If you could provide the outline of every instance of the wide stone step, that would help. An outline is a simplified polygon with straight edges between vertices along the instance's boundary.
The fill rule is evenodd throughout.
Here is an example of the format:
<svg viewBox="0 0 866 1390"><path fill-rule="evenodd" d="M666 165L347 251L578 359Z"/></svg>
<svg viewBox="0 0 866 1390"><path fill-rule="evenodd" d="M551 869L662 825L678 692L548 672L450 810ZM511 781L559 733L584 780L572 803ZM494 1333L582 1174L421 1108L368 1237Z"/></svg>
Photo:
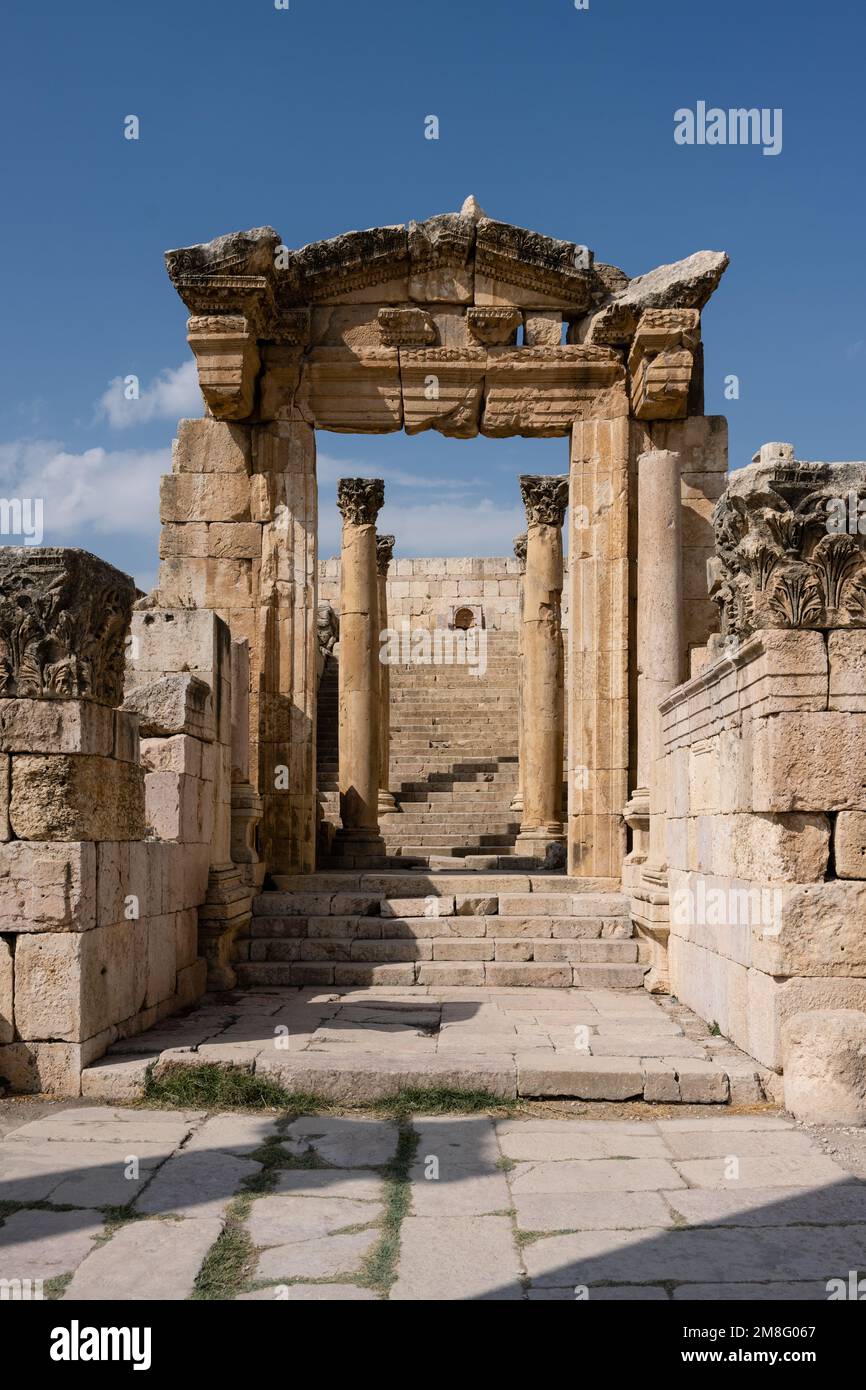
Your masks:
<svg viewBox="0 0 866 1390"><path fill-rule="evenodd" d="M535 962L414 960L406 962L379 963L356 961L319 962L298 960L289 962L260 961L241 963L237 966L238 983L242 986L270 985L283 986L325 985L340 986L395 985L404 986L526 988L572 988L616 990L642 989L645 967L638 964L578 964Z"/></svg>
<svg viewBox="0 0 866 1390"><path fill-rule="evenodd" d="M358 936L254 938L250 943L250 961L255 962L329 961L374 963L431 960L466 961L503 961L510 964L534 961L571 965L588 964L631 965L637 963L637 942L611 939L579 939L568 941L536 941L503 937L383 937L379 939Z"/></svg>

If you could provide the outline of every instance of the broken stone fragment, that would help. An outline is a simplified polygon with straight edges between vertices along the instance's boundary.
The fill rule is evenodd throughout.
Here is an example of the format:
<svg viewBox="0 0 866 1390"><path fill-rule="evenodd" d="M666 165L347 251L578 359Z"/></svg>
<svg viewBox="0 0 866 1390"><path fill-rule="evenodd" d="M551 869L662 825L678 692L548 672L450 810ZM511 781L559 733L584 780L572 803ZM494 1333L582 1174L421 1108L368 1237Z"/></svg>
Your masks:
<svg viewBox="0 0 866 1390"><path fill-rule="evenodd" d="M134 689L128 693L123 708L140 716L140 735L144 738L165 738L180 734L187 734L211 742L214 737L214 723L211 691L209 685L192 674L183 673L169 676Z"/></svg>

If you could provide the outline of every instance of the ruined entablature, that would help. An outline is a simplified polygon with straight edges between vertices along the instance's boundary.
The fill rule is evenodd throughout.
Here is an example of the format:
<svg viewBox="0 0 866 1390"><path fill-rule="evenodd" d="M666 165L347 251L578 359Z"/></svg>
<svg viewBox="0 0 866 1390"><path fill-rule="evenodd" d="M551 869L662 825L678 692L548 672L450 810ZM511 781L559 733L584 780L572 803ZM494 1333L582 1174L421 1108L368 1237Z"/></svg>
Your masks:
<svg viewBox="0 0 866 1390"><path fill-rule="evenodd" d="M355 231L292 250L267 226L166 253L169 275L190 311L189 342L197 358L201 388L210 414L219 419L260 421L300 417L318 428L354 432L435 429L449 435L567 434L576 419L633 413L644 419L680 418L696 399L693 384L699 377L699 314L728 264L723 254L706 251L632 280L619 268L598 262L588 247L496 221L469 198L459 213L444 213L420 222ZM651 325L650 311L697 316L693 335L683 317L664 341L664 324Z"/></svg>
<svg viewBox="0 0 866 1390"><path fill-rule="evenodd" d="M713 520L717 554L708 563L709 594L720 607L722 639L743 639L763 628L830 629L844 627L866 627L866 462L828 463L795 461L791 445L765 445L758 462L731 474L728 489L716 505Z"/></svg>
<svg viewBox="0 0 866 1390"><path fill-rule="evenodd" d="M80 549L15 547L0 547L0 699L87 699L117 707L123 699L125 647L136 591L132 580L109 564Z"/></svg>

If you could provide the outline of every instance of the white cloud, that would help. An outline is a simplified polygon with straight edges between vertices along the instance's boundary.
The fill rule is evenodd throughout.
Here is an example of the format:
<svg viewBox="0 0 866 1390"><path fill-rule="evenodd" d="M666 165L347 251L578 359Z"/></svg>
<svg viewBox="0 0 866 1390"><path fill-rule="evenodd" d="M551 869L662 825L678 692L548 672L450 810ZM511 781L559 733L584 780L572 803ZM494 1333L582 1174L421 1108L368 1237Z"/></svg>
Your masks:
<svg viewBox="0 0 866 1390"><path fill-rule="evenodd" d="M201 416L203 409L195 361L190 359L177 368L166 368L145 387L140 386L138 399L126 399L128 378L117 377L112 380L97 404L97 419L107 419L112 428L123 429L162 419L174 421L180 418Z"/></svg>
<svg viewBox="0 0 866 1390"><path fill-rule="evenodd" d="M36 439L0 444L0 473L4 495L43 500L45 544L76 544L88 547L88 534L115 534L155 538L159 529L159 477L172 469L170 449L134 450L106 450L102 446L71 454L57 441Z"/></svg>

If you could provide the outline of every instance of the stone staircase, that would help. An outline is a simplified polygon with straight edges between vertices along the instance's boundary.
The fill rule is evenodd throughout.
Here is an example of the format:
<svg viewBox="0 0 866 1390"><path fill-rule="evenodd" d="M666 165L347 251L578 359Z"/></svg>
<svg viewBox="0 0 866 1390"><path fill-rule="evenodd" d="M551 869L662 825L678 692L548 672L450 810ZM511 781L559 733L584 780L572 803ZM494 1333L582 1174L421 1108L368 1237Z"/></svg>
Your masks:
<svg viewBox="0 0 866 1390"><path fill-rule="evenodd" d="M379 820L388 855L427 867L447 867L447 860L461 859L461 867L479 870L535 868L539 861L513 856L520 823L519 813L511 810L518 779L518 665L516 633L489 631L487 635L487 665L484 674L476 677L466 665L391 666L391 785L400 809ZM337 662L332 658L325 667L319 694L318 745L318 788L324 823L339 824L337 724Z"/></svg>
<svg viewBox="0 0 866 1390"><path fill-rule="evenodd" d="M254 902L248 958L237 967L240 985L425 986L471 986L609 989L641 989L645 967L639 963L629 915L629 900L612 881L571 878L559 874L382 872L326 872L277 880L277 889L262 893Z"/></svg>

